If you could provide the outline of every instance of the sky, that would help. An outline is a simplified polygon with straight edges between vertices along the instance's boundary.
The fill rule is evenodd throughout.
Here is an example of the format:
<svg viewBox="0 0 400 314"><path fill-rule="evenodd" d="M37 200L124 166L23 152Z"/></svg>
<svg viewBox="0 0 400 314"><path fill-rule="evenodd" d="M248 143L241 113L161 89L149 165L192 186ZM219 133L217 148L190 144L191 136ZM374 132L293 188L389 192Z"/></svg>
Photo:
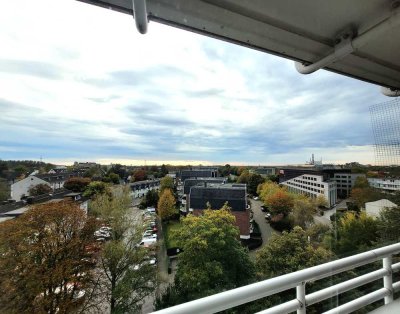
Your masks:
<svg viewBox="0 0 400 314"><path fill-rule="evenodd" d="M325 163L342 163L354 161L374 164L373 139L368 106L387 101L377 86L322 70L310 75L301 75L295 69L292 61L167 26L151 22L146 35L138 34L131 16L70 0L0 0L0 153L0 159L30 159L68 165L75 161L95 161L100 163L147 164L207 164L268 165L298 164L310 159L312 153Z"/></svg>

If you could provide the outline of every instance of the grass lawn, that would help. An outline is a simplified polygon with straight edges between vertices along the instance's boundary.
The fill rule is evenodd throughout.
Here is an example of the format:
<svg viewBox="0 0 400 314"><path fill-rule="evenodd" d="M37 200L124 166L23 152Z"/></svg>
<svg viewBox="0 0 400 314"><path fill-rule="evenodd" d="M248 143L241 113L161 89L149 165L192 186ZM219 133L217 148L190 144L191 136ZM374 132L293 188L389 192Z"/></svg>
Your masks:
<svg viewBox="0 0 400 314"><path fill-rule="evenodd" d="M174 230L179 230L181 227L182 226L180 222L178 221L170 221L169 223L164 225L165 235L165 242L167 249L177 247L177 245L175 241L171 238L171 231Z"/></svg>

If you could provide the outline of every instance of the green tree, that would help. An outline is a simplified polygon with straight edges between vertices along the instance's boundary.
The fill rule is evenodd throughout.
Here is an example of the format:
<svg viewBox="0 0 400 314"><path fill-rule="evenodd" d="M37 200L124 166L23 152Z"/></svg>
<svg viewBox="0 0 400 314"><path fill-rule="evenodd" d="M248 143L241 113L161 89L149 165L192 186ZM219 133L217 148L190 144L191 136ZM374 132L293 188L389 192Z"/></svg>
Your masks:
<svg viewBox="0 0 400 314"><path fill-rule="evenodd" d="M84 311L90 305L91 297L98 296L95 292L96 274L92 265L86 261L93 258L93 252L87 249L96 245L93 235L96 225L94 220L87 217L83 211L76 204L69 202L53 202L35 206L17 219L0 224L0 288L2 292L0 296L0 313L64 313L73 312L79 307ZM82 291L86 292L82 295Z"/></svg>
<svg viewBox="0 0 400 314"><path fill-rule="evenodd" d="M239 241L239 230L234 224L236 219L229 211L226 205L220 210L205 210L202 216L189 215L181 220L183 226L172 234L179 247L184 251L178 256L179 266L175 278L175 283L156 304L157 309L191 300L228 289L230 289L250 283L254 279L255 268L248 254Z"/></svg>
<svg viewBox="0 0 400 314"><path fill-rule="evenodd" d="M259 185L265 182L265 180L261 175L257 174L250 174L249 177L247 184L248 184L247 189L248 187L248 192L253 195L257 195L257 190Z"/></svg>
<svg viewBox="0 0 400 314"><path fill-rule="evenodd" d="M370 186L367 178L363 176L358 176L360 177L357 177L355 181L354 188L369 188Z"/></svg>
<svg viewBox="0 0 400 314"><path fill-rule="evenodd" d="M0 178L0 202L4 201L10 198L10 193L9 186L5 180Z"/></svg>
<svg viewBox="0 0 400 314"><path fill-rule="evenodd" d="M30 196L37 196L50 193L53 191L51 187L47 184L42 183L44 184L40 184L30 187L28 191Z"/></svg>
<svg viewBox="0 0 400 314"><path fill-rule="evenodd" d="M157 191L155 190L149 190L146 194L144 198L141 202L141 208L152 207L157 207L157 206L159 199L159 195Z"/></svg>
<svg viewBox="0 0 400 314"><path fill-rule="evenodd" d="M164 164L162 164L161 169L161 177L165 177L169 172L167 166Z"/></svg>
<svg viewBox="0 0 400 314"><path fill-rule="evenodd" d="M162 220L167 220L173 216L177 213L176 205L176 201L171 189L167 188L162 191L159 198L157 208L159 216Z"/></svg>
<svg viewBox="0 0 400 314"><path fill-rule="evenodd" d="M250 175L249 170L243 170L237 180L237 183L248 184L250 179Z"/></svg>
<svg viewBox="0 0 400 314"><path fill-rule="evenodd" d="M166 176L160 180L160 193L161 193L166 189L171 189L169 190L173 191L175 187L173 178L168 176Z"/></svg>
<svg viewBox="0 0 400 314"><path fill-rule="evenodd" d="M343 215L336 224L336 230L333 230L324 240L325 247L330 248L337 255L341 257L351 255L371 249L378 239L378 221L366 214L363 210L358 216L352 212L348 212Z"/></svg>
<svg viewBox="0 0 400 314"><path fill-rule="evenodd" d="M120 176L118 174L114 173L110 173L109 176L111 182L115 184L119 184L120 182Z"/></svg>
<svg viewBox="0 0 400 314"><path fill-rule="evenodd" d="M70 190L74 192L83 192L87 186L88 186L92 179L88 178L72 177L65 181L64 186L65 189Z"/></svg>
<svg viewBox="0 0 400 314"><path fill-rule="evenodd" d="M119 189L114 191L112 199L104 194L96 197L91 206L94 213L112 228L112 235L111 239L105 243L101 256L100 271L105 281L106 296L106 300L110 305L111 313L131 313L139 311L144 299L152 293L153 293L157 283L157 271L156 267L148 262L149 253L145 248L137 247L142 235L142 230L137 222L133 221L130 210L130 206L131 200L128 189Z"/></svg>
<svg viewBox="0 0 400 314"><path fill-rule="evenodd" d="M308 228L314 220L314 217L313 217L316 212L315 206L311 200L311 199L305 196L302 195L297 197L294 200L294 204L293 209L290 215L291 218L294 224L295 225L299 226L304 229Z"/></svg>
<svg viewBox="0 0 400 314"><path fill-rule="evenodd" d="M90 197L101 194L110 194L109 189L107 184L103 182L99 181L93 181L88 184L84 191L83 196L88 197Z"/></svg>
<svg viewBox="0 0 400 314"><path fill-rule="evenodd" d="M384 243L389 242L398 242L400 238L400 232L399 228L400 224L400 207L395 207L391 208L385 208L380 212L380 216L378 220L378 232L380 239L380 241Z"/></svg>
<svg viewBox="0 0 400 314"><path fill-rule="evenodd" d="M19 165L17 166L13 169L15 173L16 177L19 177L23 175L26 175L28 171L28 168L26 166L22 165Z"/></svg>
<svg viewBox="0 0 400 314"><path fill-rule="evenodd" d="M315 200L315 206L317 206L319 208L324 208L328 207L328 203L324 195L318 195Z"/></svg>
<svg viewBox="0 0 400 314"><path fill-rule="evenodd" d="M332 259L333 255L330 251L318 246L316 247L309 242L307 233L301 227L296 227L290 232L283 232L282 235L278 235L274 234L267 244L257 253L256 260L257 273L260 278L269 278L278 276L320 264L328 261Z"/></svg>

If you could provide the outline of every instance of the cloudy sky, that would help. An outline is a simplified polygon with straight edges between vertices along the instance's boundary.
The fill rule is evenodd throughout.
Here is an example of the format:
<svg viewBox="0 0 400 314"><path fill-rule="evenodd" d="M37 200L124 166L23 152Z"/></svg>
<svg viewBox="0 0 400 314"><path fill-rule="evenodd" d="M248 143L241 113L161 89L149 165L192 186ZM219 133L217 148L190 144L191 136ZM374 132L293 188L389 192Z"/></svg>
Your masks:
<svg viewBox="0 0 400 314"><path fill-rule="evenodd" d="M324 162L340 163L354 161L374 164L373 141L368 106L387 100L376 86L324 71L305 76L297 73L291 61L151 22L147 35L141 35L136 31L132 17L71 0L0 0L0 159L31 159L57 163L70 163L74 161L121 162L126 164L182 163L280 164L305 162L313 153Z"/></svg>

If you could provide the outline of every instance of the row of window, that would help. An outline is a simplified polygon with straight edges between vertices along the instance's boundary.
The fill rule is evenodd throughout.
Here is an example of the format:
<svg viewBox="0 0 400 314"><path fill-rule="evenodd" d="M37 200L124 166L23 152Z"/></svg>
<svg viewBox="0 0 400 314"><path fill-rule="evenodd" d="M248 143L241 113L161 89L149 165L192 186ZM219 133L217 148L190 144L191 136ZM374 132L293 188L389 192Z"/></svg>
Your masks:
<svg viewBox="0 0 400 314"><path fill-rule="evenodd" d="M317 186L318 187L323 187L323 185L318 183L313 183L297 179L294 179L294 181L305 185Z"/></svg>
<svg viewBox="0 0 400 314"><path fill-rule="evenodd" d="M307 190L318 193L324 193L324 190L316 189L317 188L312 188L308 186L304 186L300 184L291 182L288 182L286 183L292 186L294 186Z"/></svg>
<svg viewBox="0 0 400 314"><path fill-rule="evenodd" d="M317 181L317 178L314 177L302 176L302 179L314 181Z"/></svg>

